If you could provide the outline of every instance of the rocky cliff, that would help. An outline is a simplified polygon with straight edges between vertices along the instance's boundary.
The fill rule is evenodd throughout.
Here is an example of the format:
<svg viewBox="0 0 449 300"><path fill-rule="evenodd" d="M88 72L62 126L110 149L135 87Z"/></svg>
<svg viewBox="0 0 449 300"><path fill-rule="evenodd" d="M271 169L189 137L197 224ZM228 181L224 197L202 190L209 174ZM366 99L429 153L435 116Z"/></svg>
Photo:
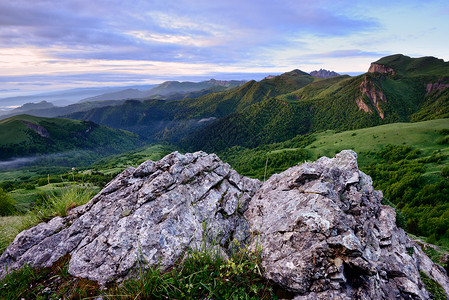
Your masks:
<svg viewBox="0 0 449 300"><path fill-rule="evenodd" d="M255 248L261 247L266 278L295 294L295 299L425 299L430 297L420 278L419 271L423 271L440 284L449 296L449 280L443 268L434 264L406 234L403 230L396 227L394 209L381 204L382 192L373 190L371 178L358 170L355 152L343 151L331 159L323 157L316 162L299 165L272 177L264 183L239 175L215 155L202 152L183 155L175 152L157 162L147 161L135 169L130 167L112 181L86 205L76 208L65 218L58 217L19 234L0 258L0 277L10 270L19 268L27 262L35 266L50 266L65 254L70 254L69 274L91 279L103 284L133 276L143 263L168 269L178 260L183 258L186 249L198 247L202 242L220 248L223 253L233 251L236 242Z"/></svg>
<svg viewBox="0 0 449 300"><path fill-rule="evenodd" d="M371 64L368 71L370 73L376 73L390 74L395 75L396 73L396 71L392 68L381 64L371 63Z"/></svg>
<svg viewBox="0 0 449 300"><path fill-rule="evenodd" d="M310 72L310 76L320 78L325 78L323 79L335 77L341 75L333 71L322 69L319 70L317 72L317 70Z"/></svg>
<svg viewBox="0 0 449 300"><path fill-rule="evenodd" d="M372 113L372 111L368 105L363 101L365 95L370 101L371 105L372 105L381 119L384 119L384 113L381 107L381 102L386 103L388 102L384 94L381 90L376 88L375 84L365 75L364 79L360 85L360 91L361 95L358 97L356 97L356 103L360 110L362 110L368 113Z"/></svg>

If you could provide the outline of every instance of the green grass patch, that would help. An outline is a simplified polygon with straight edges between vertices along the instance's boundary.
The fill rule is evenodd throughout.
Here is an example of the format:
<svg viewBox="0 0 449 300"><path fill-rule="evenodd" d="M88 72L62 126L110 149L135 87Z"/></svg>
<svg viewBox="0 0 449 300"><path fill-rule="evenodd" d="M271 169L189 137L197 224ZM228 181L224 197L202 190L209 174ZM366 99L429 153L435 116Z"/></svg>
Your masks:
<svg viewBox="0 0 449 300"><path fill-rule="evenodd" d="M420 271L420 275L421 279L425 285L428 292L432 294L433 298L433 299L440 300L444 300L448 299L443 289L439 283L430 278L427 274L422 271Z"/></svg>
<svg viewBox="0 0 449 300"><path fill-rule="evenodd" d="M52 218L58 216L65 217L70 209L77 207L86 203L95 195L99 188L94 187L73 185L74 186L67 186L63 188L60 195L53 194L46 199L38 206L23 216L21 227L21 231L32 227L42 222L48 221Z"/></svg>
<svg viewBox="0 0 449 300"><path fill-rule="evenodd" d="M229 259L225 259L214 247L202 247L201 249L188 251L185 258L170 270L163 272L158 268L147 267L143 263L135 278L127 280L120 284L109 284L107 290L101 291L95 283L87 280L71 277L68 271L69 256L62 257L52 268L36 269L26 266L19 270L10 273L0 283L0 298L5 299L56 299L60 298L69 299L82 299L100 296L104 299L277 299L275 288L265 279L263 279L259 252L253 252L246 247L240 247Z"/></svg>
<svg viewBox="0 0 449 300"><path fill-rule="evenodd" d="M276 299L273 289L261 275L260 259L258 255L243 247L233 255L229 260L225 260L218 251L213 248L190 251L185 259L177 266L165 273L156 268L142 269L139 277L125 282L122 286L114 290L108 298L113 299L225 299Z"/></svg>
<svg viewBox="0 0 449 300"><path fill-rule="evenodd" d="M97 283L84 279L74 278L68 274L68 268L69 256L64 256L50 268L40 268L36 269L28 265L26 265L19 270L11 272L0 282L0 299L88 299L100 295L100 289Z"/></svg>
<svg viewBox="0 0 449 300"><path fill-rule="evenodd" d="M314 159L323 156L333 157L335 153L345 149L351 149L355 151L359 154L359 164L363 164L365 160L370 160L362 154L372 152L377 152L381 150L387 145L401 145L410 146L423 152L423 156L432 155L435 150L439 150L442 154L449 155L449 148L436 142L442 135L439 131L449 127L449 119L440 119L415 123L397 123L356 130L340 132L338 133L332 130L325 131L314 135L316 140L305 148L313 154Z"/></svg>
<svg viewBox="0 0 449 300"><path fill-rule="evenodd" d="M0 254L4 252L5 249L11 244L15 237L22 230L20 230L22 222L22 216L8 216L6 217L0 217Z"/></svg>

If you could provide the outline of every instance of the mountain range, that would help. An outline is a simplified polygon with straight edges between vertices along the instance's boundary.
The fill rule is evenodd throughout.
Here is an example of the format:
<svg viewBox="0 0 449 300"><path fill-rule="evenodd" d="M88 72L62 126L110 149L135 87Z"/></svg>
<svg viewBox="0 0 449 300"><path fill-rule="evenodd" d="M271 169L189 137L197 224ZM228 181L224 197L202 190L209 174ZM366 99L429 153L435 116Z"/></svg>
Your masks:
<svg viewBox="0 0 449 300"><path fill-rule="evenodd" d="M18 96L12 97L0 98L0 115L6 114L10 113L4 107L11 106L19 106L25 103L38 102L45 101L50 102L57 106L63 106L72 104L76 103L82 99L106 93L116 92L125 89L132 89L136 88L141 89L150 89L156 85L145 85L143 86L113 87L103 87L83 88L79 88L36 94L24 96Z"/></svg>
<svg viewBox="0 0 449 300"><path fill-rule="evenodd" d="M336 72L323 69L319 69L321 70L309 72L312 77L325 78L329 78L339 76L341 75L337 73Z"/></svg>
<svg viewBox="0 0 449 300"><path fill-rule="evenodd" d="M13 113L30 113L46 117L63 116L70 119L83 120L136 133L146 142L167 141L189 150L220 151L234 146L251 147L288 140L296 136L330 129L337 130L348 130L398 122L419 121L449 117L449 63L433 57L413 58L398 54L373 62L366 73L353 77L346 75L334 76L335 72L321 70L316 72L327 78L320 78L297 69L258 81L223 81L211 80L198 83L169 81L155 87L145 93L158 95L159 99L126 99L102 101L102 97L111 98L139 92L136 88L89 99L93 101L82 102L64 107L52 107L51 103L26 104Z"/></svg>
<svg viewBox="0 0 449 300"><path fill-rule="evenodd" d="M172 99L183 99L185 94L206 90L215 87L220 87L224 90L230 88L237 87L245 83L245 81L238 81L234 80L228 81L223 81L212 79L207 81L197 82L190 82L168 81L155 86L148 90L131 89L132 88L110 93L100 95L83 99L79 102L84 102L108 100L136 99L143 98Z"/></svg>
<svg viewBox="0 0 449 300"><path fill-rule="evenodd" d="M369 127L388 123L417 121L449 117L448 89L449 85L449 64L434 57L412 58L399 54L383 58L371 64L368 72L355 77L344 75L324 79L310 76L306 71L294 70L259 82L250 81L239 87L228 91L208 94L197 98L166 102L160 100L128 101L118 106L106 106L65 115L69 118L92 121L104 125L128 130L137 133L149 141L167 141L174 142L190 150L218 151L233 146L253 147L262 144L285 141L299 134L305 134L329 129L344 130Z"/></svg>
<svg viewBox="0 0 449 300"><path fill-rule="evenodd" d="M197 83L169 81L152 88L145 93L159 95L159 99L113 100L134 93L134 97L140 93L136 88L92 98L88 101L57 108L46 101L35 104L27 104L13 111L14 114L27 113L45 117L63 116L67 118L88 121L136 133L145 141L168 141L189 150L219 151L233 146L254 147L259 145L285 141L296 136L329 129L340 130L356 129L397 122L421 121L449 117L449 63L433 57L412 58L398 54L373 62L366 73L353 77L347 75L333 76L335 72L321 70L316 72L334 77L320 78L297 69L259 81L224 81L210 80ZM174 100L173 95L178 95L182 100ZM112 98L106 101L102 98Z"/></svg>
<svg viewBox="0 0 449 300"><path fill-rule="evenodd" d="M50 102L43 100L38 103L26 103L12 110L0 112L0 119L4 119L19 114L26 114L43 117L56 117L65 115L76 112L86 111L90 109L106 106L122 104L125 100L132 99L144 100L145 99L178 100L192 98L196 98L210 93L226 91L242 85L246 82L233 80L229 81L223 81L212 79L211 80L199 82L189 82L169 81L153 86L142 86L145 87L153 87L150 89L138 89L135 87L131 87L123 89L114 88L96 89L78 89L46 94L42 94L31 96L16 97L0 99L1 103L8 103L12 101L22 101L26 99L52 99L55 97L59 99L78 97L85 94L92 95L94 92L94 96L81 99L72 104L61 106L56 106L53 104L61 102ZM100 94L99 91L104 91L106 90L110 92Z"/></svg>

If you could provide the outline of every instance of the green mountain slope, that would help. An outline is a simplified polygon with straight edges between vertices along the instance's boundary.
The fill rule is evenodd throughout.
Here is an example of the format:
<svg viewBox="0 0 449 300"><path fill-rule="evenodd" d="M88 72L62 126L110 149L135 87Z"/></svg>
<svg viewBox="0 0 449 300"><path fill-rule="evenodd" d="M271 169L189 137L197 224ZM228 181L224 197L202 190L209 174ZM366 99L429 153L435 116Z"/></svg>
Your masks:
<svg viewBox="0 0 449 300"><path fill-rule="evenodd" d="M217 151L233 146L254 147L258 145L284 141L297 135L331 129L338 130L345 130L369 127L397 122L407 122L449 117L449 69L446 68L447 64L435 58L422 58L414 59L401 56L395 56L376 62L387 63L387 67L371 67L369 72L353 78L341 76L315 82L293 92L280 95L263 102L249 106L242 110L214 122L185 138L184 143L190 150L201 149L208 151ZM438 76L428 74L439 74Z"/></svg>
<svg viewBox="0 0 449 300"><path fill-rule="evenodd" d="M411 233L419 235L430 236L447 244L449 240L449 223L447 222L449 214L449 119L440 119L413 123L396 123L349 131L338 132L330 130L305 136L298 136L285 142L259 146L251 149L240 147L231 147L217 154L241 174L262 179L284 170L306 160L315 160L323 156L333 157L337 153L345 149L352 149L358 153L358 162L360 169L372 177L375 188L383 191L385 199L394 202L407 219L401 221L403 227Z"/></svg>
<svg viewBox="0 0 449 300"><path fill-rule="evenodd" d="M266 79L259 82L253 81L248 82L241 86L230 91L211 93L195 99L188 99L177 101L148 100L141 102L130 100L119 106L99 108L67 115L69 118L92 121L100 124L135 132L151 140L161 140L177 141L182 137L194 130L206 125L216 118L221 118L237 111L243 110L247 106L264 101L272 97L291 92L321 79L314 78L299 70L295 70L270 79Z"/></svg>
<svg viewBox="0 0 449 300"><path fill-rule="evenodd" d="M173 94L179 93L183 94L191 92L199 91L205 89L213 87L224 87L228 88L233 87L237 87L243 85L246 81L236 81L238 80L224 81L212 79L207 81L197 82L190 82L168 81L160 84L145 92L146 95L149 96L153 95L166 96Z"/></svg>
<svg viewBox="0 0 449 300"><path fill-rule="evenodd" d="M449 62L444 62L444 60L433 57L429 57L413 58L400 54L384 57L373 63L375 65L382 65L388 68L392 68L395 74L406 76L440 76L438 75L446 76L449 72Z"/></svg>
<svg viewBox="0 0 449 300"><path fill-rule="evenodd" d="M259 145L288 140L299 134L304 134L327 130L346 130L369 127L397 122L411 122L449 117L449 74L448 63L432 57L412 58L401 55L393 55L379 60L371 65L369 72L355 77L341 76L325 79L314 78L299 70L294 70L275 77L258 82L252 81L230 91L207 94L198 98L167 102L155 100L139 101L128 101L120 106L98 108L68 115L70 118L93 121L100 124L128 130L139 134L151 141L169 141L191 150L219 151L231 146L255 147Z"/></svg>
<svg viewBox="0 0 449 300"><path fill-rule="evenodd" d="M19 115L0 121L0 159L10 159L8 158L68 151L78 149L95 149L108 153L128 150L132 149L141 144L135 135L125 131L108 128L89 121L79 121L67 119L53 118L45 118L26 115Z"/></svg>

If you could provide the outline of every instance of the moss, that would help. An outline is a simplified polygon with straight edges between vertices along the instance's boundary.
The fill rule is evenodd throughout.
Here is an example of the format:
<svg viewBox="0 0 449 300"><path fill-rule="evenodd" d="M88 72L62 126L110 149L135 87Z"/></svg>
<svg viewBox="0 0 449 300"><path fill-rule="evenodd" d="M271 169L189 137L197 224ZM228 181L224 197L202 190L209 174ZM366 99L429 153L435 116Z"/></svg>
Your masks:
<svg viewBox="0 0 449 300"><path fill-rule="evenodd" d="M433 298L433 299L440 300L438 299L444 300L448 299L443 289L439 283L430 278L427 274L422 271L420 271L420 275L421 279L425 285L428 292L432 294Z"/></svg>

